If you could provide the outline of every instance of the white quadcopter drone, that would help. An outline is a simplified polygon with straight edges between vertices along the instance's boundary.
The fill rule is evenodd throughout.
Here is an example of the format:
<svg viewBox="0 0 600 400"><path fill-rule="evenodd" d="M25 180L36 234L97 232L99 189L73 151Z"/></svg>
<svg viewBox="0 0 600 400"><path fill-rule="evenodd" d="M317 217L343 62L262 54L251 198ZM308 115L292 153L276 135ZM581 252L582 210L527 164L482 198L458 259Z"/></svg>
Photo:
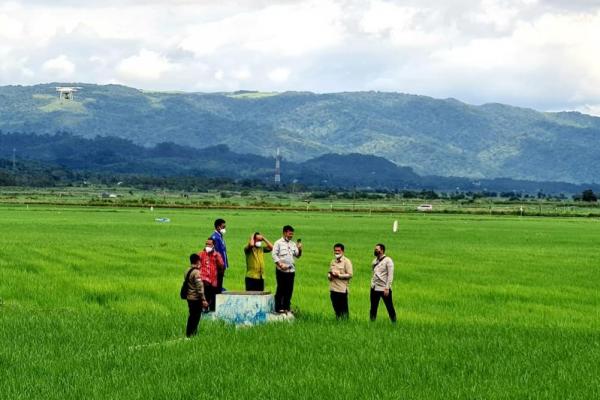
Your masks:
<svg viewBox="0 0 600 400"><path fill-rule="evenodd" d="M74 98L74 93L80 89L83 89L80 87L56 87L56 92L58 92L59 96L59 100L73 100Z"/></svg>

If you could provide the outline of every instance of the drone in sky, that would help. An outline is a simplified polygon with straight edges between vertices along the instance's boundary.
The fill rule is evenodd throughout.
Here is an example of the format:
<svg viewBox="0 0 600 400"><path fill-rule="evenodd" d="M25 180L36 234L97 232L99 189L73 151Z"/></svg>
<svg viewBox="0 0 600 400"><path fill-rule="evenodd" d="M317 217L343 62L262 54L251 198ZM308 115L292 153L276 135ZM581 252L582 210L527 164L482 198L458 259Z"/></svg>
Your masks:
<svg viewBox="0 0 600 400"><path fill-rule="evenodd" d="M78 91L78 90L83 88L79 87L56 87L56 92L58 92L59 98L59 100L73 100L74 98L74 93Z"/></svg>

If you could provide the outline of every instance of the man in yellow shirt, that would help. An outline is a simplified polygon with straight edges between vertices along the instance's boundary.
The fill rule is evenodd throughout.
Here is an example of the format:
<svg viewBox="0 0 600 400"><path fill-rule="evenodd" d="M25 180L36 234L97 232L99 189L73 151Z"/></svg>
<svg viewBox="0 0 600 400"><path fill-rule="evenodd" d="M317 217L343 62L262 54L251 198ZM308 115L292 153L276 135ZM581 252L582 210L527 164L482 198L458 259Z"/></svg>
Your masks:
<svg viewBox="0 0 600 400"><path fill-rule="evenodd" d="M264 291L264 272L265 268L264 253L272 252L273 246L263 235L256 231L250 238L244 249L247 270L245 282L246 291Z"/></svg>
<svg viewBox="0 0 600 400"><path fill-rule="evenodd" d="M337 319L347 319L349 316L348 301L348 285L353 273L353 269L351 261L344 256L345 249L343 244L339 243L334 245L334 259L331 261L328 274L328 278L330 282L330 297Z"/></svg>

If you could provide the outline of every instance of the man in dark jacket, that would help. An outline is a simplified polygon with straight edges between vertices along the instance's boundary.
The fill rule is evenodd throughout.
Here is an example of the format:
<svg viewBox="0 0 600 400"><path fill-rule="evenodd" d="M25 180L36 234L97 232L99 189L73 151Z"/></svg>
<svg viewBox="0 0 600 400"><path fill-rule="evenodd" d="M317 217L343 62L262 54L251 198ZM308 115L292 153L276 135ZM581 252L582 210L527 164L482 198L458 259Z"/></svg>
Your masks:
<svg viewBox="0 0 600 400"><path fill-rule="evenodd" d="M217 293L221 293L223 290L223 283L225 271L229 266L228 262L226 246L224 238L226 231L226 220L219 218L214 221L214 226L215 230L209 239L212 239L214 244L214 250L221 255L224 264L224 268L218 271Z"/></svg>
<svg viewBox="0 0 600 400"><path fill-rule="evenodd" d="M200 273L201 262L199 254L190 254L190 268L185 273L185 278L187 285L187 294L186 298L188 303L189 313L186 329L186 335L188 338L196 335L201 316L202 309L209 307L205 297L203 285Z"/></svg>

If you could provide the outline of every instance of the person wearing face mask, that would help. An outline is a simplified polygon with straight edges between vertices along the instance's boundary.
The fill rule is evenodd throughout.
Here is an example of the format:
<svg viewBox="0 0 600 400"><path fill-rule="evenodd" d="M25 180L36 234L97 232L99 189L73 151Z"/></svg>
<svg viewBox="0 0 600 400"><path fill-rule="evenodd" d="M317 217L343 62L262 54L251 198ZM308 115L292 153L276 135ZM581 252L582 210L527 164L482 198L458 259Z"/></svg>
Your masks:
<svg viewBox="0 0 600 400"><path fill-rule="evenodd" d="M215 311L215 305L216 295L218 293L218 275L220 270L223 270L224 264L222 257L215 249L215 245L212 238L208 238L205 243L205 248L199 253L201 266L200 269L200 276L203 284L206 300L208 301L209 311Z"/></svg>
<svg viewBox="0 0 600 400"><path fill-rule="evenodd" d="M224 264L224 268L218 271L218 275L217 278L218 282L217 287L217 293L221 293L223 290L223 283L225 271L229 266L228 261L225 241L224 240L224 236L226 232L226 220L219 218L214 221L214 226L215 230L211 236L212 241L213 239L215 251L220 254Z"/></svg>
<svg viewBox="0 0 600 400"><path fill-rule="evenodd" d="M245 279L245 287L246 291L264 291L264 272L265 268L264 253L270 253L274 247L265 236L256 231L250 238L247 244L244 248L244 252L246 257L246 265L247 271Z"/></svg>
<svg viewBox="0 0 600 400"><path fill-rule="evenodd" d="M375 258L372 263L372 273L370 297L371 306L370 311L370 317L371 321L375 321L377 316L377 312L380 300L383 299L385 305L390 319L394 324L396 321L396 314L393 303L391 286L393 281L394 267L393 259L385 255L385 244L377 244L374 249L374 254Z"/></svg>
<svg viewBox="0 0 600 400"><path fill-rule="evenodd" d="M334 259L331 261L328 274L328 278L330 282L330 296L333 308L337 319L346 319L349 317L348 300L348 285L353 273L353 269L351 261L344 255L345 249L343 244L338 243L333 246L334 254Z"/></svg>
<svg viewBox="0 0 600 400"><path fill-rule="evenodd" d="M298 239L298 245L292 241L294 234L294 228L289 225L283 226L283 237L276 241L273 246L272 257L276 267L276 273L277 287L275 297L275 310L279 313L287 313L291 312L291 300L293 292L295 275L295 258L299 258L302 254L302 245Z"/></svg>

